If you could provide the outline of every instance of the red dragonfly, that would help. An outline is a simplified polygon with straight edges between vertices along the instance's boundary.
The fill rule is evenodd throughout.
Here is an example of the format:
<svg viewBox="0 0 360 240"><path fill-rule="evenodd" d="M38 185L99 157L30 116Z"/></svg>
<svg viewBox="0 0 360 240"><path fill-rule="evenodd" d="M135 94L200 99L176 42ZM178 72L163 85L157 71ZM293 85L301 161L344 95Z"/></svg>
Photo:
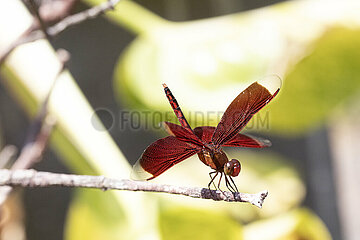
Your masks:
<svg viewBox="0 0 360 240"><path fill-rule="evenodd" d="M281 79L275 75L253 83L238 95L227 108L217 127L206 126L191 128L172 93L165 83L163 84L164 90L172 108L182 126L168 122L163 122L163 125L167 132L171 135L156 141L149 146L147 148L134 166L133 171L139 177L144 180L149 180L158 176L173 166L179 163L193 155L198 154L199 159L206 165L215 170L209 173L211 180L208 185L208 189L213 184L215 188L221 191L220 186L221 180L224 174L225 184L232 193L239 192L232 178L238 176L241 169L241 165L239 161L235 159L229 160L221 147L240 147L261 148L271 146L271 141L239 133L256 113L273 99L279 91L281 86ZM220 173L220 179L216 188L214 180Z"/></svg>

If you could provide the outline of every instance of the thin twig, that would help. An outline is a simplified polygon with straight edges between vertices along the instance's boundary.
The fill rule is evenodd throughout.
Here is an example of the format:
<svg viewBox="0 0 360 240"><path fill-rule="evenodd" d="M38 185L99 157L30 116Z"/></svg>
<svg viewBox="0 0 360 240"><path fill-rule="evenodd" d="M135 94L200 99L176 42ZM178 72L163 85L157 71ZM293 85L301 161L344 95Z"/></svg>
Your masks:
<svg viewBox="0 0 360 240"><path fill-rule="evenodd" d="M20 155L10 169L19 169L28 168L34 164L39 161L47 145L48 140L52 129L54 125L54 120L50 123L44 123L42 128L40 132L37 136L34 142L29 143L25 145L21 151ZM4 186L0 188L0 206L5 202L12 190L12 186Z"/></svg>
<svg viewBox="0 0 360 240"><path fill-rule="evenodd" d="M116 5L121 1L119 0L108 0L108 1L76 14L67 17L58 23L51 27L49 27L47 31L50 36L53 37L57 35L69 27L83 22L89 19L95 18L109 10L113 10Z"/></svg>
<svg viewBox="0 0 360 240"><path fill-rule="evenodd" d="M58 49L57 51L58 61L59 59L61 65L59 70L54 79L47 93L47 94L42 102L37 114L30 127L25 140L25 144L23 149L22 150L28 146L26 145L31 145L31 144L36 142L38 137L39 137L41 132L41 128L43 127L45 118L47 117L48 109L48 105L51 94L60 75L65 69L66 65L69 60L69 54L66 50L62 49ZM46 134L47 132L46 127L45 129L44 128ZM21 153L19 158L21 158L22 152ZM20 167L23 168L29 168L27 167ZM52 125L51 122L50 125Z"/></svg>
<svg viewBox="0 0 360 240"><path fill-rule="evenodd" d="M29 4L31 9L35 15L36 18L38 22L38 24L40 28L44 34L46 38L50 41L51 37L49 35L47 31L47 27L46 23L45 23L40 15L37 4L36 5L35 0L29 0Z"/></svg>
<svg viewBox="0 0 360 240"><path fill-rule="evenodd" d="M14 164L11 169L25 169L30 167L39 160L45 148L52 129L55 124L55 120L50 117L46 120L48 113L48 105L51 94L60 75L64 71L66 63L69 59L68 53L63 49L59 49L57 52L58 56L61 66L51 85L49 90L39 109L37 114L30 127L26 137L24 146L22 149L19 157Z"/></svg>
<svg viewBox="0 0 360 240"><path fill-rule="evenodd" d="M49 37L53 38L71 26L81 23L89 19L95 18L100 15L106 12L106 11L114 9L116 5L121 1L119 0L108 0L108 1L73 15L67 17L50 27L48 27L46 31ZM15 41L7 48L2 52L0 52L0 65L6 58L16 47L26 43L29 43L46 37L42 30L37 30L33 31L32 27L30 27Z"/></svg>
<svg viewBox="0 0 360 240"><path fill-rule="evenodd" d="M50 1L41 1L41 3L39 6L38 11L41 17L41 18L46 24L48 26L52 25L60 21L71 14L71 13L75 7L76 3L80 1L81 0L52 0Z"/></svg>
<svg viewBox="0 0 360 240"><path fill-rule="evenodd" d="M14 49L19 46L23 44L35 41L42 38L38 36L33 35L35 34L30 35L30 34L33 30L33 25L32 25L24 31L19 37L3 50L1 51L0 52L0 65L1 65ZM36 31L37 33L41 33L41 31Z"/></svg>
<svg viewBox="0 0 360 240"><path fill-rule="evenodd" d="M65 67L66 62L69 58L65 50L62 49L58 51L58 57L61 64L59 71L55 77L51 86L45 98L42 103L36 116L33 122L30 127L26 137L24 146L21 150L20 155L13 164L10 169L12 170L21 169L26 169L32 166L40 160L45 150L50 136L56 120L52 117L48 115L48 105L51 94L54 87L59 76L63 71ZM3 186L5 187L0 187L0 206L3 204L12 190L12 187L8 186Z"/></svg>
<svg viewBox="0 0 360 240"><path fill-rule="evenodd" d="M242 202L250 203L260 208L269 192L265 191L256 194L240 193L235 193L235 197L231 192L224 192L226 196L225 196L219 191L211 190L203 188L191 187L182 187L170 185L157 184L144 181L136 181L124 179L113 179L102 176L75 175L67 174L62 174L46 172L38 172L34 170L0 170L0 186L43 187L57 186L68 187L72 187L95 188L105 190L111 189L114 190L141 191L175 194L196 198L209 199L217 201Z"/></svg>
<svg viewBox="0 0 360 240"><path fill-rule="evenodd" d="M42 124L41 128L34 141L30 142L25 145L21 151L20 155L13 165L10 169L14 170L17 169L24 169L29 168L39 161L40 161L41 158L46 147L53 128L55 124L55 119L51 118L53 117L48 117L47 119L42 122Z"/></svg>

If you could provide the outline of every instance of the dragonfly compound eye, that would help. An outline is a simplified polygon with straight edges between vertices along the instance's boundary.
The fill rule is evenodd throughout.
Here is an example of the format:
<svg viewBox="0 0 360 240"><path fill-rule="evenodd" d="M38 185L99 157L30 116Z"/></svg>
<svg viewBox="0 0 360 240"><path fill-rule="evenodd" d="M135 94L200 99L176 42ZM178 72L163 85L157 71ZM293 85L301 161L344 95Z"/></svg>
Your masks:
<svg viewBox="0 0 360 240"><path fill-rule="evenodd" d="M230 176L234 177L238 176L241 170L241 165L239 161L235 159L230 160L232 161L227 162L224 166L224 170L225 174Z"/></svg>
<svg viewBox="0 0 360 240"><path fill-rule="evenodd" d="M241 165L239 161L235 159L231 159L230 163L232 164L232 168L233 168L231 175L232 177L236 177L238 174L239 176L239 174L241 170Z"/></svg>

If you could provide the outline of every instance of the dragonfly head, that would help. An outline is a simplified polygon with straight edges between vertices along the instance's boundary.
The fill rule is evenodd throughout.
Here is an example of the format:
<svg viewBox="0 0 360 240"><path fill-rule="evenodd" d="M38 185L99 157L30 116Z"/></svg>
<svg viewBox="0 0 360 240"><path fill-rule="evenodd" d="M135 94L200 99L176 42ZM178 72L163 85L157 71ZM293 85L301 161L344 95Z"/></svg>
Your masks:
<svg viewBox="0 0 360 240"><path fill-rule="evenodd" d="M224 173L227 175L234 177L238 176L241 170L241 165L239 161L235 159L232 159L224 164Z"/></svg>

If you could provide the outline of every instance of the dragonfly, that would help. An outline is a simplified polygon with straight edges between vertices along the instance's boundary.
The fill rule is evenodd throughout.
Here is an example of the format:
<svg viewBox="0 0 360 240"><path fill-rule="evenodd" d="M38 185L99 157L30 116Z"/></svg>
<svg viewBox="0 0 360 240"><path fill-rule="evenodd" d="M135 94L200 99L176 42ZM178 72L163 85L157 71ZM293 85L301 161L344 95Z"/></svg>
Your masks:
<svg viewBox="0 0 360 240"><path fill-rule="evenodd" d="M225 178L225 183L228 190L233 193L239 192L233 178L239 175L241 168L240 160L234 159L229 160L222 147L235 147L262 148L271 146L271 141L253 136L239 133L257 112L270 102L278 93L282 84L281 79L277 76L273 75L254 82L239 94L230 104L224 113L217 127L207 126L202 126L192 129L184 115L176 99L165 83L163 85L166 96L173 110L179 121L180 125L169 122L163 122L162 125L170 136L165 137L158 140L149 145L135 164L133 168L133 174L138 175L137 179L146 180L150 180L155 178L177 164L196 154L202 163L210 167L213 171L209 173L210 181L208 185L210 191L212 183L216 190L223 192L220 188L221 180ZM217 187L214 181L219 174L220 175Z"/></svg>

